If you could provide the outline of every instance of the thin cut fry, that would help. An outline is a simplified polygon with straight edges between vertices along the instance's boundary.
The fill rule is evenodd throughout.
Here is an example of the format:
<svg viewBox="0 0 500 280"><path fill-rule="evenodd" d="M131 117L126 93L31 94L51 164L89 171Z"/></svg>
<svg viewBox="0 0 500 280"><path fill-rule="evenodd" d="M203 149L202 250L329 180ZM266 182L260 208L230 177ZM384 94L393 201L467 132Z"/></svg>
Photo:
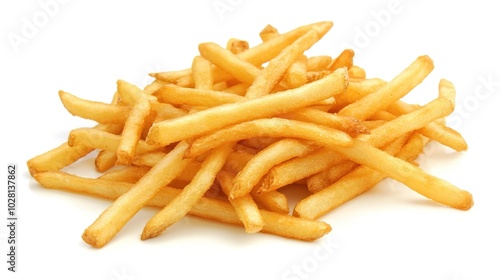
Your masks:
<svg viewBox="0 0 500 280"><path fill-rule="evenodd" d="M28 168L31 175L39 172L48 171L56 171L68 166L87 155L95 149L86 145L69 145L68 142L64 142L57 147L34 157L28 160L27 163ZM104 131L108 131L112 133L118 133L122 130L122 125L106 124L98 124L95 129Z"/></svg>
<svg viewBox="0 0 500 280"><path fill-rule="evenodd" d="M107 180L100 179L84 178L60 172L42 172L35 174L35 179L43 186L47 188L68 190L81 193L85 193L95 195L112 200L121 197L133 188L133 184L122 182L114 182ZM260 210L264 221L262 232L268 233L288 238L307 241L312 241L320 238L331 231L331 227L327 223L320 221L313 221L309 220L264 210ZM189 213L193 215L222 222L228 224L243 225L239 219L232 205L227 202L212 198L202 197L191 209ZM171 202L182 191L178 189L165 187L160 190L156 196L149 201L147 205L163 208Z"/></svg>
<svg viewBox="0 0 500 280"><path fill-rule="evenodd" d="M340 54L332 63L329 68L330 71L333 71L339 68L345 67L348 69L352 67L353 63L354 51L351 49L344 49Z"/></svg>
<svg viewBox="0 0 500 280"><path fill-rule="evenodd" d="M143 177L128 191L121 196L98 217L84 232L82 236L83 240L90 245L97 248L101 248L113 238L127 222L159 192L161 188L177 177L187 164L190 159L183 159L183 154L189 145L185 142L181 142L168 154Z"/></svg>
<svg viewBox="0 0 500 280"><path fill-rule="evenodd" d="M392 80L384 85L375 92L353 103L348 105L338 112L339 114L354 117L360 120L365 120L375 113L383 109L404 96L417 85L421 83L426 76L433 70L433 61L427 56L420 56L409 66Z"/></svg>
<svg viewBox="0 0 500 280"><path fill-rule="evenodd" d="M233 143L229 143L211 152L204 161L200 169L193 179L182 191L176 198L150 219L145 226L142 233L141 239L145 240L154 237L158 235L167 228L178 221L189 212L189 211L210 187L213 183L216 175L222 167L232 149Z"/></svg>
<svg viewBox="0 0 500 280"><path fill-rule="evenodd" d="M126 121L122 132L120 142L116 152L117 156L117 164L122 165L130 165L135 154L136 148L140 139L141 139L141 134L144 127L146 118L150 113L151 108L150 101L144 93L144 97L140 98L133 106L129 116Z"/></svg>
<svg viewBox="0 0 500 280"><path fill-rule="evenodd" d="M237 198L233 198L229 197L229 202L233 205L238 216L243 223L245 228L245 231L249 233L255 233L261 231L263 227L264 223L262 216L255 202L250 194L247 194ZM234 175L226 171L222 171L217 174L217 179L224 193L229 196L233 182Z"/></svg>
<svg viewBox="0 0 500 280"><path fill-rule="evenodd" d="M85 100L77 97L67 92L59 91L59 95L62 102L65 108L73 115L78 116L85 119L93 120L99 123L107 123L124 124L128 116L131 107L114 104L109 104L101 102Z"/></svg>
<svg viewBox="0 0 500 280"><path fill-rule="evenodd" d="M312 219L316 219L328 212L371 188L385 178L384 174L378 172L366 166L360 166L333 184L314 194L309 196L298 203L294 209L294 215L305 218ZM417 144L418 148L414 149L399 150L404 143L405 138L401 138L402 142L397 140L390 144L385 149L386 153L393 154L398 153L398 157L404 160L408 159L412 156L418 155L423 147L423 143L420 135L415 134L415 139L409 141L408 145L413 145Z"/></svg>
<svg viewBox="0 0 500 280"><path fill-rule="evenodd" d="M249 194L253 187L257 185L262 177L274 166L294 157L299 157L312 151L318 148L317 146L291 139L284 139L274 143L264 149L251 159L237 175L234 179L229 198L237 198Z"/></svg>
<svg viewBox="0 0 500 280"><path fill-rule="evenodd" d="M184 117L156 123L152 126L146 139L147 143L154 146L164 146L183 139L187 139L230 125L249 120L282 114L299 108L311 105L319 101L338 94L344 90L347 85L346 74L345 70L339 69L339 70L321 80L303 86L298 88L254 99L247 100L237 103L222 105L215 108L211 108L184 116ZM295 100L295 102L289 102L289 100ZM245 111L245 115L240 113Z"/></svg>
<svg viewBox="0 0 500 280"><path fill-rule="evenodd" d="M462 210L468 210L473 204L472 195L467 191L460 189L448 182L432 175L428 174L421 169L403 160L393 157L374 147L358 139L353 139L354 145L350 147L335 147L334 150L351 160L376 170L406 185L418 193L432 200L451 207Z"/></svg>
<svg viewBox="0 0 500 280"><path fill-rule="evenodd" d="M242 123L225 128L208 135L198 138L192 142L190 147L186 153L186 157L196 157L211 149L228 142L234 142L248 138L265 136L266 137L286 137L302 139L314 141L320 145L331 146L350 146L352 138L344 132L324 126L314 125L304 122L290 120L278 118L273 118L269 119L260 119Z"/></svg>
<svg viewBox="0 0 500 280"><path fill-rule="evenodd" d="M354 63L354 51L346 48L334 59L329 55L310 55L305 53L332 28L333 22L325 21L301 26L283 34L269 24L259 33L263 43L250 47L247 41L230 37L224 47L209 41L198 45L199 55L192 57L190 69L153 73L154 80L142 88L119 79L111 103L87 100L62 91L58 93L64 106L71 114L99 123L93 128L77 128L69 131L67 142L27 161L30 174L43 186L100 196L115 200L82 234L82 239L93 247L100 248L109 242L138 211L147 205L162 207L143 228L141 239L155 237L188 214L242 226L247 233L265 232L300 240L314 240L332 231L328 224L314 220L371 188L386 177L399 181L423 196L449 207L466 210L473 206L472 195L449 182L424 172L415 160L428 142L433 140L459 151L467 150L467 144L461 134L446 125L446 118L455 108L456 91L452 81L440 79L437 96L424 104L410 104L400 100L425 79L433 69L433 61L426 55L421 56L388 82L376 77L367 77L365 69ZM85 178L59 171L89 154L96 149L94 161L96 169L100 174L95 178ZM307 191L300 200L288 190ZM292 214L288 203L295 204Z"/></svg>

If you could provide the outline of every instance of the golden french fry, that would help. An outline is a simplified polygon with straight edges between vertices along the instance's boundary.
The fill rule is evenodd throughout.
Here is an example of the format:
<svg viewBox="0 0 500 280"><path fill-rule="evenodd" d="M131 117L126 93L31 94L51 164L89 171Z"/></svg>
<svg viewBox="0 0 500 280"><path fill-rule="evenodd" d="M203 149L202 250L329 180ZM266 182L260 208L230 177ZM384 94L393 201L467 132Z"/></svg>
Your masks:
<svg viewBox="0 0 500 280"><path fill-rule="evenodd" d="M142 99L146 99L152 102L157 102L156 98L150 95L145 93L143 90L136 86L123 80L117 80L117 88L121 103L126 105L133 106ZM160 87L160 85L157 86Z"/></svg>
<svg viewBox="0 0 500 280"><path fill-rule="evenodd" d="M200 56L196 56L193 60L192 66L193 72L192 74L196 89L208 89L208 90L212 89L214 82L213 77L212 64L207 60Z"/></svg>
<svg viewBox="0 0 500 280"><path fill-rule="evenodd" d="M258 45L238 54L237 56L242 59L249 62L254 65L259 66L275 57L285 48L300 37L309 31L316 30L322 37L330 30L334 23L328 21L325 22L320 22L298 27L298 28L270 39ZM193 87L194 83L191 73L191 69L185 69L187 70L177 71L166 73L156 73L155 77L159 79L163 79L168 82L176 83L178 85L186 87ZM214 81L217 82L230 78L228 74L223 71L214 71ZM174 81L171 76L176 76L181 72L185 74L177 77Z"/></svg>
<svg viewBox="0 0 500 280"><path fill-rule="evenodd" d="M249 45L247 41L234 38L230 38L226 46L226 49L235 54L238 54L243 52L249 49Z"/></svg>
<svg viewBox="0 0 500 280"><path fill-rule="evenodd" d="M229 197L229 201L233 206L238 216L243 223L245 228L245 231L249 233L253 233L261 231L264 223L261 215L257 205L250 194L246 194L240 197L236 198L232 198L229 196L233 183L234 175L226 171L221 170L216 177L224 193Z"/></svg>
<svg viewBox="0 0 500 280"><path fill-rule="evenodd" d="M336 151L348 159L376 170L404 184L424 196L439 203L461 210L468 210L473 204L473 199L470 193L455 186L447 181L426 173L421 169L403 160L394 157L358 139L353 139L354 145L350 147L331 147Z"/></svg>
<svg viewBox="0 0 500 280"><path fill-rule="evenodd" d="M147 94L148 95L150 95L161 87L168 83L167 82L156 79L154 81L144 87L143 92Z"/></svg>
<svg viewBox="0 0 500 280"><path fill-rule="evenodd" d="M333 61L333 60L331 56L323 55L320 56L312 56L307 58L307 71L309 72L313 72L327 70Z"/></svg>
<svg viewBox="0 0 500 280"><path fill-rule="evenodd" d="M318 148L318 146L293 139L285 139L274 143L262 150L250 160L240 172L239 171L232 182L232 186L229 197L232 198L236 198L241 197L250 193L253 187L257 185L261 179L274 166L292 158L304 155Z"/></svg>
<svg viewBox="0 0 500 280"><path fill-rule="evenodd" d="M262 43L239 54L239 57L257 66L267 62L279 55L283 50L305 34L310 31L313 30L317 31L320 37L318 40L324 36L333 26L333 22L329 21L324 21L302 26L290 31L271 38Z"/></svg>
<svg viewBox="0 0 500 280"><path fill-rule="evenodd" d="M73 115L86 119L93 120L99 123L108 123L123 124L128 116L131 107L114 104L109 104L101 102L85 100L78 97L67 92L59 91L59 96L65 108Z"/></svg>
<svg viewBox="0 0 500 280"><path fill-rule="evenodd" d="M156 78L142 89L123 80L117 80L117 89L110 104L80 98L63 91L58 92L62 103L71 114L98 122L97 127L71 129L66 143L27 162L30 173L42 186L92 194L115 200L82 234L83 240L97 249L107 244L140 209L147 205L163 208L144 226L141 239L155 237L187 214L243 226L246 232L266 232L301 240L315 240L332 230L328 224L313 220L369 189L386 177L395 179L422 195L441 204L463 210L469 209L473 204L472 194L423 171L415 161L427 142L434 140L458 151L467 150L467 144L458 132L446 126L445 118L454 110L456 93L453 83L445 79L439 80L439 96L424 105L404 103L401 99L426 78L433 68L433 61L427 56L421 56L388 82L375 77L367 79L365 69L353 63L354 51L347 48L334 59L328 55L306 56L305 52L330 30L334 23L327 21L301 26L283 34L269 24L259 33L262 43L250 48L247 41L231 38L224 48L214 43L199 44L199 55L193 58L189 69L149 74ZM73 163L95 149L100 150L95 157L96 170L102 172L99 178L85 178L56 171ZM288 193L294 188L311 192L308 196L297 203L291 216L288 199L295 204L296 198ZM116 165L128 165L110 169Z"/></svg>
<svg viewBox="0 0 500 280"><path fill-rule="evenodd" d="M269 24L268 23L259 33L259 35L263 42L265 42L272 38L277 37L279 34L278 30L273 26Z"/></svg>
<svg viewBox="0 0 500 280"><path fill-rule="evenodd" d="M356 119L351 117L334 114L326 112L316 109L309 107L305 107L286 114L282 115L282 117L296 120L301 121L309 122L334 128L345 132L354 137L363 134L368 134L369 130L360 122Z"/></svg>
<svg viewBox="0 0 500 280"><path fill-rule="evenodd" d="M357 81L355 79L354 81L350 79L350 81L346 91L336 96L336 103L331 111L333 112L337 112L347 105L353 103L362 98L374 92L379 89L387 83L383 79L373 78L371 79L365 79Z"/></svg>
<svg viewBox="0 0 500 280"><path fill-rule="evenodd" d="M131 190L134 185L126 182L114 182L109 180L88 178L84 178L61 172L53 171L55 172L42 172L38 173L34 176L38 183L46 188L68 190L76 192L94 195L113 200L122 196ZM260 210L264 222L262 232L268 233L288 238L306 241L310 241L318 239L331 231L331 227L325 222L309 220L264 210ZM196 216L208 219L219 221L227 224L242 225L232 205L223 201L206 197L202 197L193 207L189 213ZM147 205L163 208L171 202L174 198L180 194L181 190L164 186L157 195L148 202Z"/></svg>
<svg viewBox="0 0 500 280"><path fill-rule="evenodd" d="M140 154L136 155L132 161L132 165L139 166L147 167L151 167L157 164L167 153L163 151L152 150L154 151L147 152Z"/></svg>
<svg viewBox="0 0 500 280"><path fill-rule="evenodd" d="M100 172L104 172L115 166L117 159L117 157L116 152L107 150L100 150L94 161L95 166L97 171Z"/></svg>
<svg viewBox="0 0 500 280"><path fill-rule="evenodd" d="M240 58L228 50L223 48L215 43L201 43L198 48L201 55L203 57L214 64L227 73L231 75L238 80L242 82L251 84L256 76L259 76L260 70L251 63Z"/></svg>
<svg viewBox="0 0 500 280"><path fill-rule="evenodd" d="M290 211L288 201L288 199L286 195L277 191L272 191L264 193L257 193L256 188L251 191L251 195L256 203L261 207L272 212L284 214L288 214Z"/></svg>
<svg viewBox="0 0 500 280"><path fill-rule="evenodd" d="M459 132L449 127L434 122L429 124L425 127L418 130L421 134L427 137L440 143L453 149L458 152L467 150L468 146L465 140Z"/></svg>
<svg viewBox="0 0 500 280"><path fill-rule="evenodd" d="M29 171L32 176L37 173L47 171L54 171L59 170L75 162L81 158L85 156L94 150L94 148L83 145L79 145L69 146L67 142L65 142L60 145L46 152L29 159L27 163Z"/></svg>
<svg viewBox="0 0 500 280"><path fill-rule="evenodd" d="M404 96L417 85L421 83L426 76L434 69L433 62L428 56L420 56L415 61L392 80L384 85L376 91L371 94L366 96L355 102L348 105L339 111L339 114L354 117L360 120L364 120L398 100Z"/></svg>
<svg viewBox="0 0 500 280"><path fill-rule="evenodd" d="M419 108L409 113L398 117L381 125L375 129L371 130L370 134L360 135L358 138L367 142L376 147L382 146L388 143L391 139L407 133L421 128L438 119L448 115L453 111L453 103L448 99L444 97L439 97Z"/></svg>
<svg viewBox="0 0 500 280"><path fill-rule="evenodd" d="M322 100L340 93L346 88L347 83L345 70L340 69L325 78L298 88L258 98L246 100L241 102L223 105L194 113L178 118L166 121L158 122L152 126L146 139L147 143L154 146L164 146L183 139L187 139L219 129L223 127L241 122L285 113L299 108L308 106ZM294 102L289 102L289 100L294 100Z"/></svg>
<svg viewBox="0 0 500 280"><path fill-rule="evenodd" d="M27 161L27 165L30 173L32 175L39 172L48 171L56 171L68 166L87 155L95 149L86 145L70 145L66 142L59 145L59 146L32 158ZM108 131L112 133L118 133L122 130L122 125L108 124L99 124L94 128L97 130Z"/></svg>
<svg viewBox="0 0 500 280"><path fill-rule="evenodd" d="M287 70L284 77L284 81L285 81L288 88L295 88L303 85L307 83L307 57L304 55L299 55L295 62L293 62Z"/></svg>
<svg viewBox="0 0 500 280"><path fill-rule="evenodd" d="M143 240L158 236L163 231L170 226L178 221L189 212L189 211L210 187L213 183L217 174L223 166L227 157L232 150L233 143L229 143L212 151L203 162L201 168L190 183L184 187L181 193L172 201L150 219L144 227L141 237Z"/></svg>
<svg viewBox="0 0 500 280"><path fill-rule="evenodd" d="M244 96L250 85L245 83L239 83L235 85L227 88L223 90L223 92L236 94L242 96Z"/></svg>
<svg viewBox="0 0 500 280"><path fill-rule="evenodd" d="M116 151L117 157L116 163L120 165L130 165L135 155L138 143L141 138L142 131L144 127L145 121L151 110L150 100L145 96L136 101L132 109L129 116L126 121L122 132L119 144Z"/></svg>
<svg viewBox="0 0 500 280"><path fill-rule="evenodd" d="M116 152L119 146L119 144L122 136L111 133L103 131L93 128L79 128L71 131L68 138L68 145L73 146L82 145L96 149L106 150ZM144 140L139 140L137 144L136 151L137 154L141 154L147 152L155 150L156 148L148 145Z"/></svg>
<svg viewBox="0 0 500 280"><path fill-rule="evenodd" d="M294 215L305 218L312 219L316 219L321 216L342 204L351 199L366 191L378 183L386 176L366 166L360 166L341 178L333 184L299 201L294 209ZM394 154L399 151L405 142L407 137L401 137L389 144L384 150L387 154ZM421 137L417 135L420 139L420 143L422 144ZM421 150L417 150L418 154Z"/></svg>
<svg viewBox="0 0 500 280"><path fill-rule="evenodd" d="M85 230L82 236L83 240L90 245L97 248L101 248L113 238L129 220L157 194L162 187L166 185L174 179L180 174L189 161L189 159L183 159L183 154L189 145L185 142L181 142L133 186L134 187L119 197Z"/></svg>
<svg viewBox="0 0 500 280"><path fill-rule="evenodd" d="M462 151L467 150L468 146L465 140L460 133L453 129L437 122L433 122L418 130L421 134L429 138L453 149L457 151ZM396 115L408 114L419 108L417 108L402 101L398 101L388 106L388 111ZM454 98L454 93L447 93L449 99L453 106L455 101ZM447 90L453 90L455 86L451 85L447 85Z"/></svg>
<svg viewBox="0 0 500 280"><path fill-rule="evenodd" d="M321 190L350 172L358 166L358 164L350 161L344 161L337 164L322 171L311 176L307 180L307 188L311 193L315 193Z"/></svg>
<svg viewBox="0 0 500 280"><path fill-rule="evenodd" d="M348 69L352 67L353 63L354 51L351 49L344 49L339 55L331 64L329 67L329 70L333 71L339 68L343 68L344 67Z"/></svg>
<svg viewBox="0 0 500 280"><path fill-rule="evenodd" d="M154 73L150 73L149 75L159 80L169 83L177 83L178 80L183 77L190 76L192 72L191 68L188 68L190 69L186 69L177 71L160 72Z"/></svg>
<svg viewBox="0 0 500 280"><path fill-rule="evenodd" d="M350 79L362 79L362 80L366 79L366 71L362 68L356 65L353 65L349 68L348 72Z"/></svg>
<svg viewBox="0 0 500 280"><path fill-rule="evenodd" d="M121 169L110 171L98 177L104 180L109 180L119 182L125 182L129 183L134 184L142 178L150 169L149 167L137 166L127 166Z"/></svg>
<svg viewBox="0 0 500 280"><path fill-rule="evenodd" d="M258 190L259 193L275 190L303 179L322 171L335 164L342 163L345 159L337 154L337 153L326 148L321 148L305 156L295 158L275 166L271 169L269 171L263 179L260 187Z"/></svg>
<svg viewBox="0 0 500 280"><path fill-rule="evenodd" d="M186 152L186 157L196 157L211 149L228 142L235 142L244 139L256 137L289 137L313 141L321 145L328 146L350 146L352 138L344 132L324 126L310 124L310 123L291 120L278 118L272 118L268 119L261 119L245 122L222 129L215 132L198 138L192 142L190 147Z"/></svg>
<svg viewBox="0 0 500 280"><path fill-rule="evenodd" d="M189 88L185 88L171 84L167 84L156 91L154 94L158 99L159 101L172 104L178 105L201 106L212 107L224 104L237 102L245 100L245 98L239 95L220 91Z"/></svg>
<svg viewBox="0 0 500 280"><path fill-rule="evenodd" d="M247 97L251 98L260 97L271 93L274 86L278 84L278 83L292 63L302 54L320 39L320 33L315 30L311 30L287 47L278 55L274 58L270 60L268 64L259 75L255 77L246 94Z"/></svg>
<svg viewBox="0 0 500 280"><path fill-rule="evenodd" d="M188 113L187 111L180 108L174 107L173 105L169 104L153 102L151 105L152 106L152 110L156 113L155 119L154 121L156 122L175 118L179 117L184 116Z"/></svg>

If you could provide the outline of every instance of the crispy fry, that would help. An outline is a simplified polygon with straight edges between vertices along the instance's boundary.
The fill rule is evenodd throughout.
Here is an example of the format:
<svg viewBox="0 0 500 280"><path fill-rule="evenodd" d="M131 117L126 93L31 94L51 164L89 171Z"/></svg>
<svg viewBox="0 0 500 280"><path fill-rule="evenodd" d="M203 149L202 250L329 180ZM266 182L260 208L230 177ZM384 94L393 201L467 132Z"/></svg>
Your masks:
<svg viewBox="0 0 500 280"><path fill-rule="evenodd" d="M183 159L183 154L188 147L187 143L181 142L143 177L128 191L122 195L97 218L84 232L82 236L83 240L90 245L97 248L101 248L113 238L127 222L159 192L162 187L166 185L174 179L180 174L189 161L188 159Z"/></svg>
<svg viewBox="0 0 500 280"><path fill-rule="evenodd" d="M267 173L262 182L262 184L258 190L259 193L264 192L272 191L306 178L319 172L335 164L342 163L345 159L333 151L327 148L321 148L305 156L293 159L292 159L274 167Z"/></svg>
<svg viewBox="0 0 500 280"><path fill-rule="evenodd" d="M95 195L112 200L120 197L133 189L133 184L122 182L114 182L107 180L100 179L84 178L60 172L42 172L35 174L35 179L44 187L54 189L60 189ZM326 222L308 220L264 210L260 210L264 221L262 232L268 233L288 238L306 241L311 241L320 238L331 231L331 227ZM191 209L189 213L193 215L222 222L227 224L242 225L232 205L227 202L212 198L202 197ZM147 205L163 208L171 202L182 191L178 189L165 187L160 190L156 196L149 201Z"/></svg>
<svg viewBox="0 0 500 280"><path fill-rule="evenodd" d="M132 108L129 116L126 121L121 135L120 142L118 146L116 151L117 157L117 164L122 165L130 165L135 154L138 143L141 138L141 134L144 127L145 121L147 117L150 113L151 107L148 97L144 94L144 97L138 99Z"/></svg>
<svg viewBox="0 0 500 280"><path fill-rule="evenodd" d="M59 146L32 158L27 161L27 165L30 173L32 175L39 172L48 171L56 171L68 166L87 155L95 149L86 145L70 145L66 142L59 145ZM108 131L111 133L118 133L122 130L122 125L108 124L99 124L93 128L97 130Z"/></svg>
<svg viewBox="0 0 500 280"><path fill-rule="evenodd" d="M242 123L225 128L208 135L198 138L192 142L190 147L186 153L186 157L196 157L211 149L228 142L235 142L243 139L262 136L269 137L286 137L310 140L325 146L350 146L352 138L344 132L324 126L314 125L304 122L290 120L278 118L272 118L268 119L260 119Z"/></svg>
<svg viewBox="0 0 500 280"><path fill-rule="evenodd" d="M320 56L316 56L308 57L307 60L307 71L310 72L327 70L330 65L332 64L333 60L331 56L326 55L322 55Z"/></svg>
<svg viewBox="0 0 500 280"><path fill-rule="evenodd" d="M251 84L256 76L259 76L260 70L251 63L240 58L228 50L223 48L218 45L214 43L203 43L199 45L199 51L202 57L203 57L214 64L227 73L231 75L238 80L242 82Z"/></svg>
<svg viewBox="0 0 500 280"><path fill-rule="evenodd" d="M237 102L245 100L244 97L232 93L228 93L220 91L185 88L171 84L167 84L156 91L154 95L162 102L178 105L201 106L212 107L224 104Z"/></svg>
<svg viewBox="0 0 500 280"><path fill-rule="evenodd" d="M100 150L94 161L95 166L97 171L100 172L104 172L115 166L117 160L117 156L116 152L107 150Z"/></svg>
<svg viewBox="0 0 500 280"><path fill-rule="evenodd" d="M153 146L164 146L183 139L187 139L202 134L230 125L240 122L281 114L303 107L311 105L321 100L338 94L344 90L347 84L346 75L346 71L341 69L326 77L318 81L303 86L295 89L258 98L230 104L222 105L215 108L211 108L191 114L185 116L181 118L155 123L151 128L146 141ZM295 100L295 102L289 102L289 100Z"/></svg>
<svg viewBox="0 0 500 280"><path fill-rule="evenodd" d="M178 196L150 219L145 226L142 233L141 239L145 240L154 237L158 235L167 228L178 221L189 212L189 211L210 187L214 183L215 177L222 167L232 149L233 143L229 143L212 151L204 161L200 169L193 179L182 191Z"/></svg>
<svg viewBox="0 0 500 280"><path fill-rule="evenodd" d="M79 128L71 131L68 140L68 146L74 146L82 145L96 149L112 151L116 152L119 146L121 136L93 128ZM136 149L136 153L139 154L155 150L156 148L148 145L144 140L139 140Z"/></svg>
<svg viewBox="0 0 500 280"><path fill-rule="evenodd" d="M245 228L245 232L252 233L259 232L263 227L264 222L261 215L257 205L250 194L246 194L241 196L237 198L232 198L229 196L233 183L234 175L228 172L224 171L220 171L217 175L217 179L224 193L229 197L229 201L233 206L238 216L243 223Z"/></svg>
<svg viewBox="0 0 500 280"><path fill-rule="evenodd" d="M349 69L348 73L351 80L352 79L366 79L366 71L362 68L356 65L352 65Z"/></svg>
<svg viewBox="0 0 500 280"><path fill-rule="evenodd" d="M415 161L426 143L433 140L459 151L467 150L467 143L458 132L446 126L445 118L454 110L456 92L453 83L445 79L440 80L437 97L425 104L409 104L400 100L425 79L433 69L433 61L426 55L421 56L388 82L376 77L367 78L365 69L354 63L354 51L346 48L334 59L328 55L306 56L306 52L331 29L334 23L327 21L301 26L283 34L269 24L259 33L263 42L250 48L247 41L233 38L228 40L224 48L212 42L199 43L199 55L192 59L190 69L151 73L155 79L142 89L121 79L117 81L117 89L110 103L87 100L62 91L58 93L64 106L71 114L98 122L95 128L79 128L69 131L67 143L27 161L30 174L44 187L90 194L115 200L82 234L83 240L97 249L107 244L138 211L147 205L162 207L143 228L141 239L155 237L188 214L232 224L242 225L247 233L264 232L301 240L314 240L332 231L328 224L314 220L371 188L386 177L399 181L423 196L449 207L466 210L473 206L472 194L423 171ZM98 149L94 160L99 178L84 178L58 171L94 151ZM292 187L310 192L296 204L297 197L288 192ZM295 206L292 214L289 207L289 199Z"/></svg>
<svg viewBox="0 0 500 280"><path fill-rule="evenodd" d="M274 166L292 158L304 155L318 148L316 145L311 144L292 139L284 139L274 143L262 150L247 163L243 169L239 172L232 182L233 183L229 197L232 198L236 198L241 197L250 193L253 187L257 185L262 177Z"/></svg>
<svg viewBox="0 0 500 280"><path fill-rule="evenodd" d="M149 167L132 166L128 166L121 169L108 172L98 177L101 179L109 180L114 181L121 182L125 182L129 183L134 184L142 178L150 169Z"/></svg>
<svg viewBox="0 0 500 280"><path fill-rule="evenodd" d="M460 189L448 182L432 175L428 174L421 169L407 162L389 155L363 141L357 139L353 139L354 145L350 147L335 147L334 150L351 160L376 170L406 185L418 193L430 199L447 206L462 210L468 210L473 204L473 199L471 194L464 190Z"/></svg>
<svg viewBox="0 0 500 280"><path fill-rule="evenodd" d="M226 46L226 49L235 54L238 54L243 52L249 49L249 45L247 41L234 38L230 38Z"/></svg>
<svg viewBox="0 0 500 280"><path fill-rule="evenodd" d="M321 216L349 200L371 188L385 178L384 174L378 172L366 166L360 166L353 171L342 177L340 180L316 193L307 197L299 202L294 209L294 215L305 218L312 219L316 219ZM399 152L407 137L402 137L390 144L384 149L387 154L394 154ZM420 149L412 150L417 152L414 156L418 155L423 147L420 135L415 134L416 140L411 140L409 145L414 145L414 141L420 144ZM398 156L405 160L411 156L407 154L399 154Z"/></svg>
<svg viewBox="0 0 500 280"><path fill-rule="evenodd" d="M205 89L209 90L213 88L214 83L212 67L211 63L207 60L200 56L196 56L193 60L192 66L193 72L192 74L196 89Z"/></svg>
<svg viewBox="0 0 500 280"><path fill-rule="evenodd" d="M354 162L348 161L344 161L337 164L311 176L307 180L307 188L311 193L315 193L321 190L332 183L335 182L342 177L347 174L358 166L358 164Z"/></svg>
<svg viewBox="0 0 500 280"><path fill-rule="evenodd" d="M101 102L85 100L77 97L67 92L59 91L59 96L65 108L73 115L81 117L81 118L93 120L99 123L107 123L124 124L127 118L130 111L130 107L114 104L109 104Z"/></svg>
<svg viewBox="0 0 500 280"><path fill-rule="evenodd" d="M267 66L255 79L247 91L246 96L250 98L261 97L271 92L273 88L279 81L293 62L306 50L308 49L322 37L316 30L311 30L284 49L281 53L271 60L269 62Z"/></svg>
<svg viewBox="0 0 500 280"><path fill-rule="evenodd" d="M404 96L413 88L423 81L423 80L433 69L433 61L427 56L420 56L409 66L392 80L384 85L379 89L371 94L366 96L359 100L348 105L338 112L339 114L354 117L360 120L365 120L375 113L383 109Z"/></svg>
<svg viewBox="0 0 500 280"><path fill-rule="evenodd" d="M336 69L345 67L345 68L349 69L352 67L353 63L354 51L351 49L344 49L339 55L331 64L328 69L331 71L337 70Z"/></svg>
<svg viewBox="0 0 500 280"><path fill-rule="evenodd" d="M299 55L295 62L293 62L287 70L284 79L288 88L295 88L303 85L307 83L307 57L304 55Z"/></svg>
<svg viewBox="0 0 500 280"><path fill-rule="evenodd" d="M259 35L263 42L265 42L272 38L277 37L279 34L278 30L273 26L269 24L268 23L259 33Z"/></svg>

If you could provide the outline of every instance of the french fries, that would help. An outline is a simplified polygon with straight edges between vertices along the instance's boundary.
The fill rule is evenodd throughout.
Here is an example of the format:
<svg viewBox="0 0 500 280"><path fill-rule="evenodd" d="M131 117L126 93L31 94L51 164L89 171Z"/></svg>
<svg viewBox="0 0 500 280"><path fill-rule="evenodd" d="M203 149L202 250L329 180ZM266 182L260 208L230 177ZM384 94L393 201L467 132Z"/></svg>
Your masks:
<svg viewBox="0 0 500 280"><path fill-rule="evenodd" d="M269 24L259 34L261 42L253 47L247 40L231 38L223 45L213 42L203 42L198 45L199 54L191 59L191 68L149 74L156 79L144 89L118 79L116 92L111 103L87 100L61 90L59 94L61 102L70 114L97 122L96 127L75 128L68 132L68 141L53 149L34 157L27 162L30 173L40 185L50 189L58 189L104 197L114 202L83 231L82 240L97 249L111 241L139 210L149 205L161 208L144 226L141 236L142 240L156 237L188 214L240 226L248 233L264 232L298 240L313 241L331 232L331 225L317 219L373 187L385 178L397 180L421 195L442 205L466 211L474 205L472 195L447 181L427 173L413 163L428 141L436 141L459 152L467 149L467 144L460 133L446 126L444 119L454 111L456 90L452 82L442 78L434 99L425 104L409 104L400 100L429 76L435 64L428 55L419 56L391 80L387 82L377 77L370 77L362 67L354 63L354 50L346 49L339 54L310 56L306 54L333 26L333 22L325 21L302 26L283 34ZM88 178L64 172L64 168L95 151L96 178ZM308 189L309 194L294 205L289 205L288 197L279 189L286 186ZM223 190L214 199L212 190Z"/></svg>

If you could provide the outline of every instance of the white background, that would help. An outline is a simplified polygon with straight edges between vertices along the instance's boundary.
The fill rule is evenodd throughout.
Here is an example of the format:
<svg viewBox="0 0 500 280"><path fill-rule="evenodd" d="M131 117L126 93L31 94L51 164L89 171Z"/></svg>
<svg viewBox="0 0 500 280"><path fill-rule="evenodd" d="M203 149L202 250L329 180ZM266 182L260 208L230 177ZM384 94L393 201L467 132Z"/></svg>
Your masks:
<svg viewBox="0 0 500 280"><path fill-rule="evenodd" d="M234 0L178 1L2 1L0 5L0 78L2 141L0 170L6 184L7 163L18 163L18 273L7 272L7 190L1 191L0 216L4 219L0 227L0 279L94 279L101 280L192 279L210 277L225 279L410 279L447 280L500 279L500 252L498 164L499 150L495 131L498 127L500 82L498 30L500 18L493 1L389 1L256 1ZM148 72L183 69L189 66L200 42L213 41L222 45L231 37L248 40L251 45L259 43L258 33L268 22L284 32L300 25L329 19L336 24L322 40L307 52L312 55L326 54L334 56L347 46L356 50L355 63L365 68L368 76L389 80L420 55L427 54L435 61L435 71L407 97L407 101L426 102L436 97L438 80L447 77L457 88L457 110L450 119L450 125L463 133L470 147L468 151L460 154L432 144L420 160L424 169L474 194L475 206L469 211L454 210L432 203L403 186L387 180L365 194L322 218L333 227L332 232L317 242L301 242L263 234L246 234L240 228L188 217L153 240L140 241L139 236L144 224L156 210L142 210L104 249L93 249L81 240L80 235L111 202L105 200L41 188L29 175L25 163L30 158L62 143L70 129L94 124L70 115L59 102L57 91L61 89L90 100L109 101L115 90L117 79L123 79L140 86L149 83ZM85 176L93 172L75 168ZM91 166L91 159L80 165Z"/></svg>

